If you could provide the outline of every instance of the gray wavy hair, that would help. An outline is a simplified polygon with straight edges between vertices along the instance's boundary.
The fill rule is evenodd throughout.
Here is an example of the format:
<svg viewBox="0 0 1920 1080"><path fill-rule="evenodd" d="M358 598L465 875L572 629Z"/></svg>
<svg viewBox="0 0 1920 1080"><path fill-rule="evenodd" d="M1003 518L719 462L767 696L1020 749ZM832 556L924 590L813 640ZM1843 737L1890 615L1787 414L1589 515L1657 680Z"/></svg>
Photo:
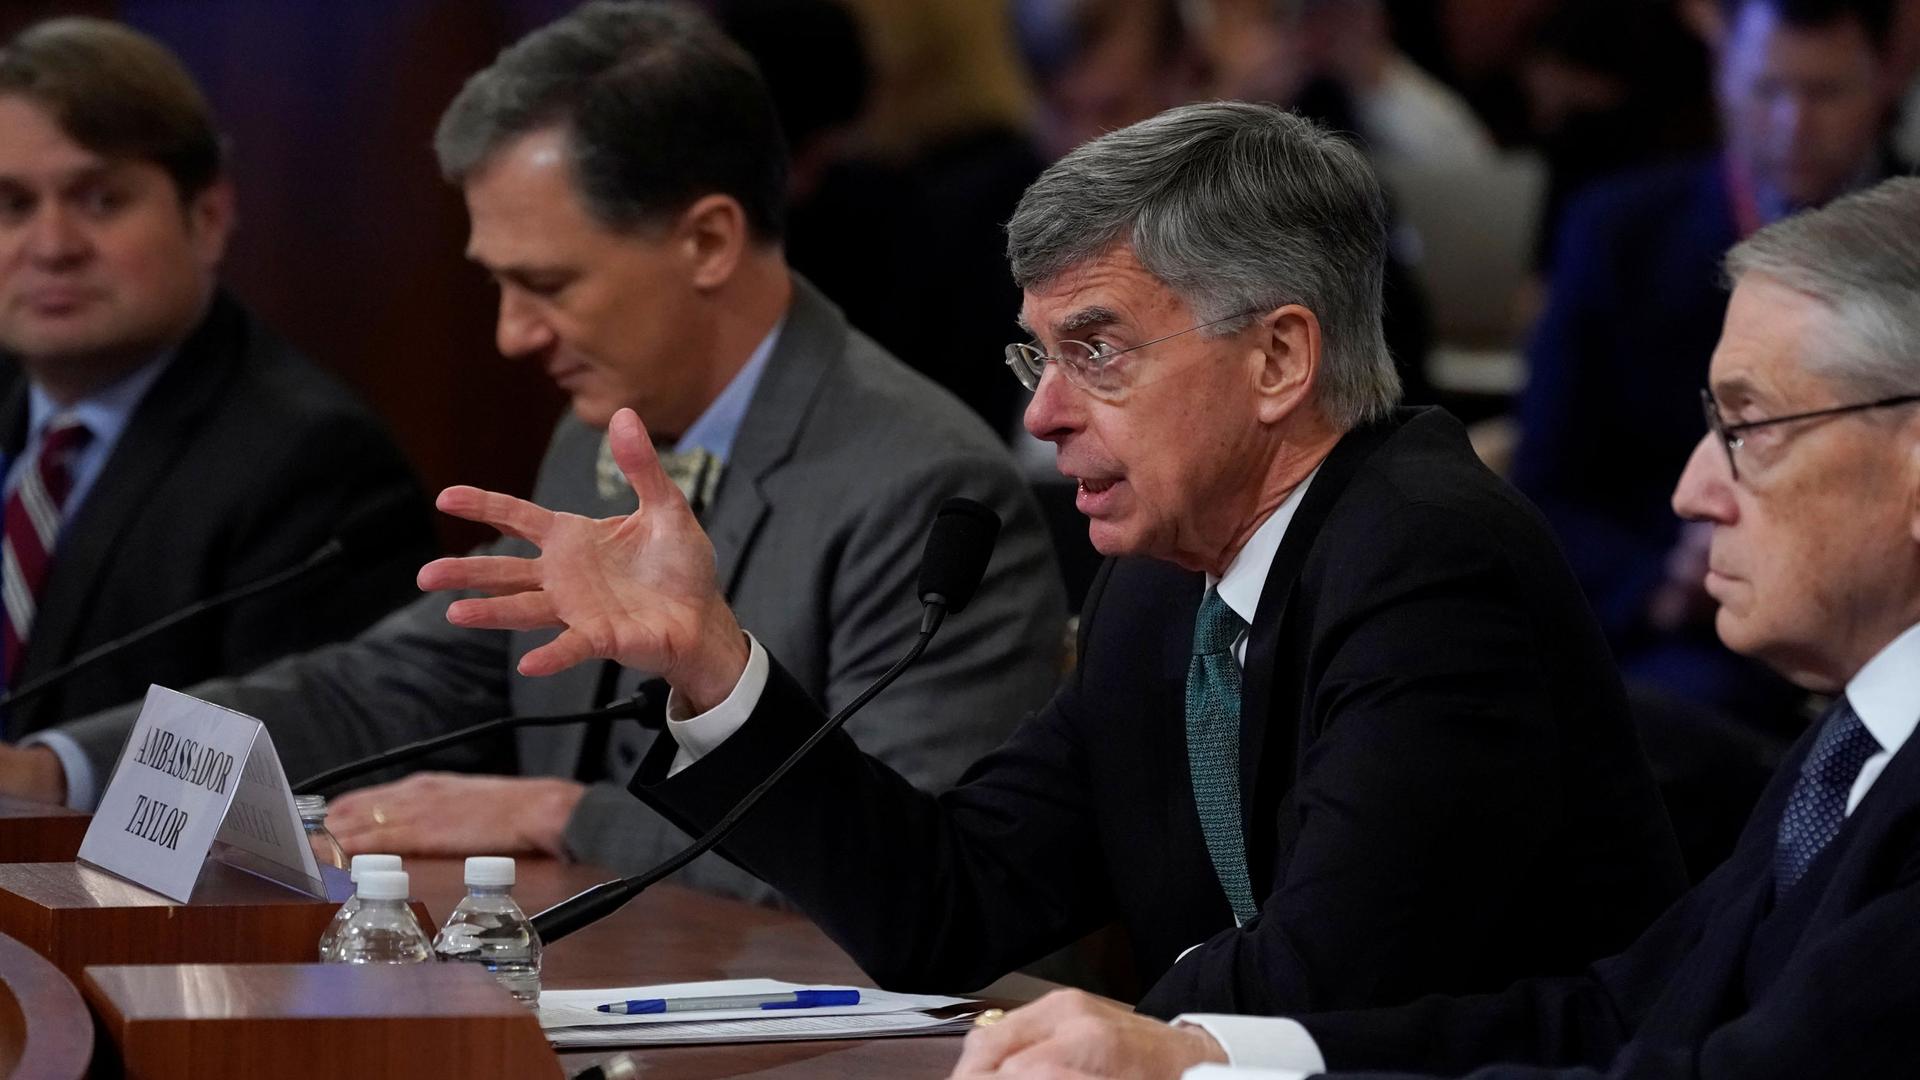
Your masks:
<svg viewBox="0 0 1920 1080"><path fill-rule="evenodd" d="M1008 226L1008 255L1017 284L1031 289L1125 241L1141 264L1182 298L1202 322L1298 303L1321 321L1325 349L1316 400L1328 420L1344 430L1382 416L1398 402L1401 385L1382 333L1382 282L1387 245L1385 196L1359 149L1296 115L1268 106L1237 102L1214 102L1179 107L1087 142L1053 165L1026 191ZM1212 328L1216 336L1238 333L1251 317Z"/></svg>
<svg viewBox="0 0 1920 1080"><path fill-rule="evenodd" d="M1818 355L1808 358L1809 369L1859 395L1878 398L1920 392L1920 178L1895 178L1768 226L1732 248L1726 259L1727 278L1733 285L1749 274L1760 275L1819 301L1834 313L1838 334Z"/></svg>

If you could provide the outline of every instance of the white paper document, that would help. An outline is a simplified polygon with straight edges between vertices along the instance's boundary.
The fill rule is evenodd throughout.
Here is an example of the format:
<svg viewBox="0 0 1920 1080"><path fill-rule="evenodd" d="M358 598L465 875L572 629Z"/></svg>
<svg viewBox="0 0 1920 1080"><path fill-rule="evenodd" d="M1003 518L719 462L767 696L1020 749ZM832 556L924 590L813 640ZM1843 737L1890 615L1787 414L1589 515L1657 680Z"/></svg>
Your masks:
<svg viewBox="0 0 1920 1080"><path fill-rule="evenodd" d="M546 991L542 993L537 1017L555 1047L582 1047L837 1039L924 1034L966 1029L973 1015L968 998L897 994L869 988L789 983L765 978L588 990ZM599 1004L638 999L784 993L802 989L857 989L862 997L859 1004L776 1011L750 1010L691 1011L644 1015L609 1014L596 1011Z"/></svg>

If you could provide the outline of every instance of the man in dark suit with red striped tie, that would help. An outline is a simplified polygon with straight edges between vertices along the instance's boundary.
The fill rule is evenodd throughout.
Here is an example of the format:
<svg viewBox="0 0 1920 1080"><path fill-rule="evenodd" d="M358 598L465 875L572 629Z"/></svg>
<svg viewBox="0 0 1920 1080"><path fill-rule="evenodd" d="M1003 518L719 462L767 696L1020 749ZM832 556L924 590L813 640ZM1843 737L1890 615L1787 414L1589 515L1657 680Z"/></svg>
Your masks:
<svg viewBox="0 0 1920 1080"><path fill-rule="evenodd" d="M0 47L0 478L4 478L4 533L0 540L0 685L15 695L0 712L0 734L9 740L141 696L150 682L183 687L348 635L411 596L411 569L431 548L430 521L406 463L381 424L339 384L300 357L222 288L217 277L234 219L234 195L211 110L188 74L163 46L124 26L95 19L61 19L35 25ZM340 563L292 587L189 622L76 677L34 685L82 653L222 590L299 564L362 512L367 537L349 589ZM28 785L14 767L53 761L43 752L7 757L0 775L8 790L87 805L102 776L69 785ZM78 749L51 736L50 753L77 762Z"/></svg>

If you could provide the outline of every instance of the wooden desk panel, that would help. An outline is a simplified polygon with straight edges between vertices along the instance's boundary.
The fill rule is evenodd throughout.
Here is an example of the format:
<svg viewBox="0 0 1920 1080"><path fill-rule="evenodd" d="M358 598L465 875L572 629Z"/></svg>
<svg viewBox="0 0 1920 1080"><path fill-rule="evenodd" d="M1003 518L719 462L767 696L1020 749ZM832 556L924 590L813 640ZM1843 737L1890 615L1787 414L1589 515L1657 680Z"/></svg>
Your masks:
<svg viewBox="0 0 1920 1080"><path fill-rule="evenodd" d="M184 905L102 871L76 863L0 863L0 933L13 936L77 981L85 967L96 964L262 962L294 963L315 960L318 937L337 910L338 903L316 899L213 859L206 864L190 903ZM330 885L344 888L345 876L327 867ZM416 915L427 921L427 913L416 906Z"/></svg>
<svg viewBox="0 0 1920 1080"><path fill-rule="evenodd" d="M532 1015L477 967L454 964L361 966L310 964L96 966L84 973L84 989L114 1047L102 1070L150 1080L249 1080L256 1077L333 1077L388 1076L459 1077L475 1080L545 1080L562 1074Z"/></svg>
<svg viewBox="0 0 1920 1080"><path fill-rule="evenodd" d="M56 806L33 802L0 794L0 863L25 862L59 862L74 860L91 819L91 815Z"/></svg>

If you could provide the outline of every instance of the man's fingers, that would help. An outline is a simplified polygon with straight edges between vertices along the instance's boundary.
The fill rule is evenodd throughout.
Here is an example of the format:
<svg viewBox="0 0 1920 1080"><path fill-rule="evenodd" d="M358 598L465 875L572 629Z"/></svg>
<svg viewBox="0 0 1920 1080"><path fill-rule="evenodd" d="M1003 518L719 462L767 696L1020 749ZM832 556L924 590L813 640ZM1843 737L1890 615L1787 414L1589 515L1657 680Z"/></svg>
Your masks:
<svg viewBox="0 0 1920 1080"><path fill-rule="evenodd" d="M550 596L546 593L535 591L495 597L461 599L450 605L447 612L447 621L456 626L491 629L520 630L539 630L561 625Z"/></svg>
<svg viewBox="0 0 1920 1080"><path fill-rule="evenodd" d="M488 525L505 534L540 545L554 513L529 502L512 496L467 486L454 486L441 491L435 505L446 514Z"/></svg>
<svg viewBox="0 0 1920 1080"><path fill-rule="evenodd" d="M619 410L612 419L609 429L609 441L613 456L643 506L655 507L685 500L681 491L666 475L644 426L631 408Z"/></svg>
<svg viewBox="0 0 1920 1080"><path fill-rule="evenodd" d="M436 559L422 567L417 576L417 584L424 591L474 590L499 595L539 590L541 583L537 564L531 559L506 556L468 556Z"/></svg>
<svg viewBox="0 0 1920 1080"><path fill-rule="evenodd" d="M1051 1025L1039 1014L1046 1011L1037 1003L1010 1012L990 1026L976 1027L970 1030L963 1041L963 1052L954 1069L956 1075L970 1072L987 1073L999 1067L1007 1058L1045 1036Z"/></svg>
<svg viewBox="0 0 1920 1080"><path fill-rule="evenodd" d="M595 654L584 637L572 630L567 630L547 644L531 650L522 656L518 666L519 674L528 677L542 677L558 673L594 658Z"/></svg>

